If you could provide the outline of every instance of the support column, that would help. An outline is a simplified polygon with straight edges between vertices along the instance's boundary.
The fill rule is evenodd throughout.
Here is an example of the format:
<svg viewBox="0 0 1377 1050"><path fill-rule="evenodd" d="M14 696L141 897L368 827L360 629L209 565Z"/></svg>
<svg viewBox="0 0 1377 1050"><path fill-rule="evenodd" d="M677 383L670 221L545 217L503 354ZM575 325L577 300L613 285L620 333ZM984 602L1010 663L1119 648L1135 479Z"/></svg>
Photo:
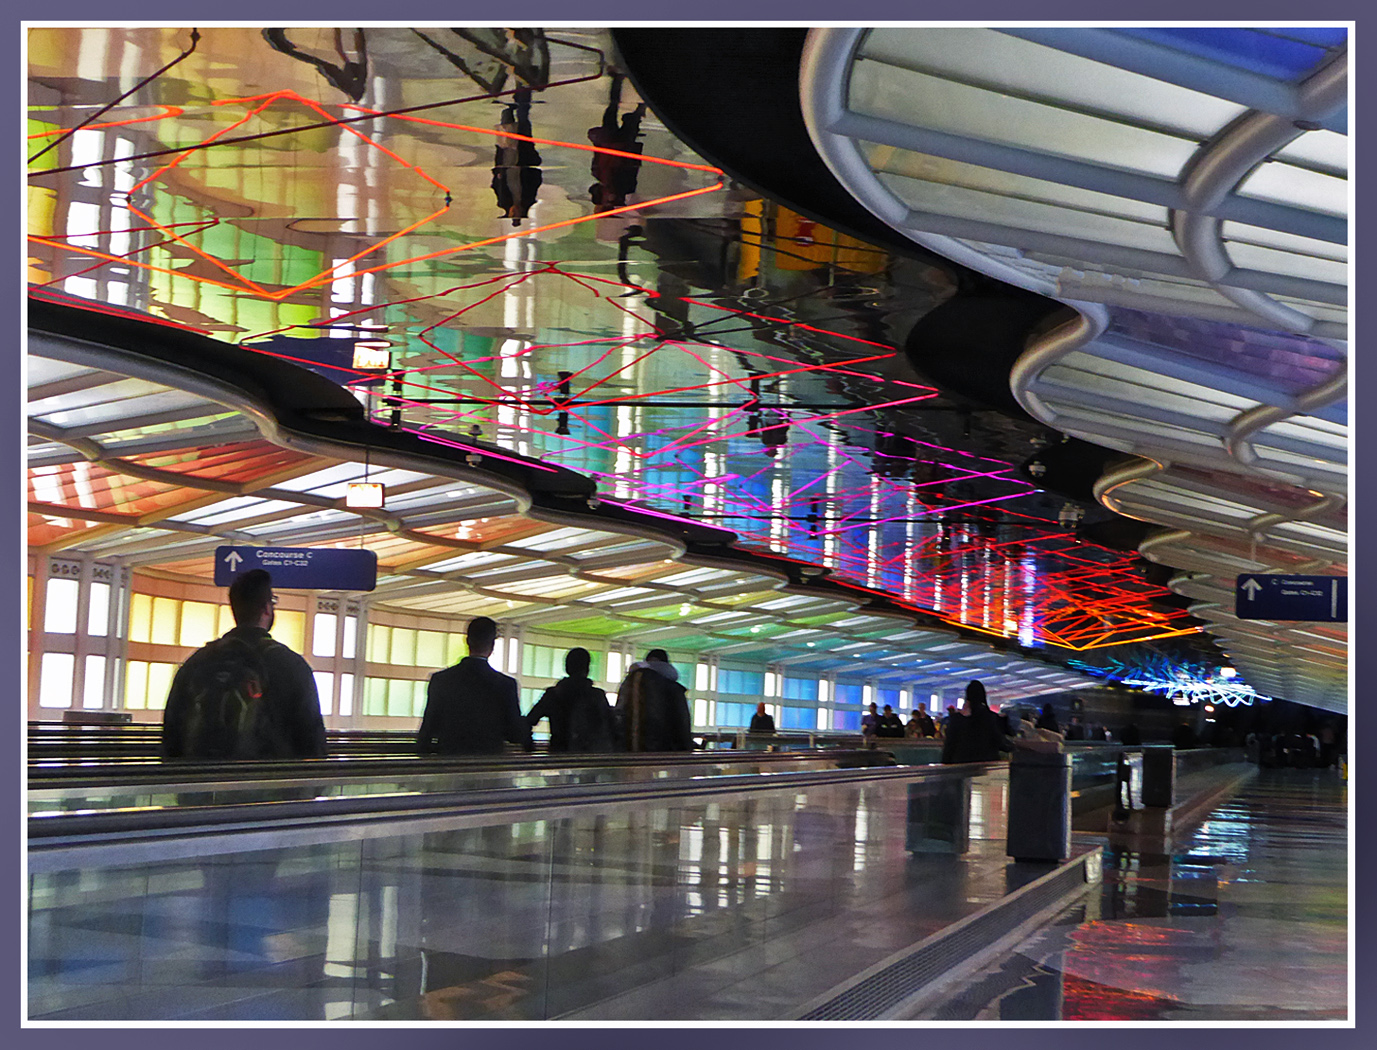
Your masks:
<svg viewBox="0 0 1377 1050"><path fill-rule="evenodd" d="M43 552L33 554L32 578L33 582L28 652L27 705L28 719L34 719L40 717L39 700L42 657L45 650L46 599L49 574L49 556Z"/></svg>

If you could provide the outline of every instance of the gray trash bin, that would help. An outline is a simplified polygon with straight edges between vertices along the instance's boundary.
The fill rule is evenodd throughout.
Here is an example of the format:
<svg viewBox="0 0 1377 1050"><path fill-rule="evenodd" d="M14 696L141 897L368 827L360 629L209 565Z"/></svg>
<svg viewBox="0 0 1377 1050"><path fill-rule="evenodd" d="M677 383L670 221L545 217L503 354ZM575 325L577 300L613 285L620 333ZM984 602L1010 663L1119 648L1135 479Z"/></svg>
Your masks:
<svg viewBox="0 0 1377 1050"><path fill-rule="evenodd" d="M916 853L942 853L965 854L969 849L969 831L972 785L969 777L952 775L921 781L908 785L906 850Z"/></svg>
<svg viewBox="0 0 1377 1050"><path fill-rule="evenodd" d="M1070 854L1072 764L1070 755L1063 752L1015 747L1010 759L1007 853L1017 860L1053 861L1066 859Z"/></svg>
<svg viewBox="0 0 1377 1050"><path fill-rule="evenodd" d="M1174 803L1175 769L1175 749L1171 744L1159 745L1145 745L1142 750L1142 802L1145 807L1171 809Z"/></svg>

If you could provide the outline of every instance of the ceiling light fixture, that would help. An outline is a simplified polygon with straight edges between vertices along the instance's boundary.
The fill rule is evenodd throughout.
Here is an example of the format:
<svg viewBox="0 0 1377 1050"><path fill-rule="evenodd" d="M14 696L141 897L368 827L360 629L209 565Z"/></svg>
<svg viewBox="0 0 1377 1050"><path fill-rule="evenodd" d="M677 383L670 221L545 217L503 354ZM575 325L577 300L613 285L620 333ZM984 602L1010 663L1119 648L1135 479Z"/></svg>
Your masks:
<svg viewBox="0 0 1377 1050"><path fill-rule="evenodd" d="M352 508L383 508L385 499L384 486L379 483L357 482L348 484L346 495L346 506Z"/></svg>
<svg viewBox="0 0 1377 1050"><path fill-rule="evenodd" d="M386 342L361 341L354 344L353 353L353 367L358 370L369 371L387 371L391 365L390 344Z"/></svg>

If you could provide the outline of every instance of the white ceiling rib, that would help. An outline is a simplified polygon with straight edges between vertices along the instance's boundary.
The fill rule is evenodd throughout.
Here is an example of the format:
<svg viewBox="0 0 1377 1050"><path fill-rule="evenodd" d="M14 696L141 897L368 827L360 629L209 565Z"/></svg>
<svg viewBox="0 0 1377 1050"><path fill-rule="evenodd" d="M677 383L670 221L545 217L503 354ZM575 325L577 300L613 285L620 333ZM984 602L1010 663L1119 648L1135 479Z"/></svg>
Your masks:
<svg viewBox="0 0 1377 1050"><path fill-rule="evenodd" d="M811 136L838 179L873 213L914 240L974 268L1073 305L1082 316L1032 343L1011 373L1012 390L1029 413L1063 432L1145 458L1101 478L1096 494L1111 510L1172 527L1142 545L1145 557L1201 574L1177 585L1178 593L1211 598L1193 606L1256 690L1338 711L1348 709L1344 659L1296 642L1290 627L1237 620L1232 611L1233 577L1244 571L1346 571L1347 398L1346 250L1347 228L1347 51L1340 48L1295 81L1108 29L813 29L805 50L799 88ZM1215 326L1225 353L1211 366L1174 317ZM1191 469L1230 477L1228 499L1204 504ZM977 190L992 202L972 214L953 209L954 193ZM1301 386L1287 368L1299 360L1317 377ZM1229 353L1250 354L1256 370L1230 368ZM1087 195L1114 223L1091 220ZM919 79L934 90L928 94L901 90ZM1168 209L1166 223L1160 223L1148 206Z"/></svg>

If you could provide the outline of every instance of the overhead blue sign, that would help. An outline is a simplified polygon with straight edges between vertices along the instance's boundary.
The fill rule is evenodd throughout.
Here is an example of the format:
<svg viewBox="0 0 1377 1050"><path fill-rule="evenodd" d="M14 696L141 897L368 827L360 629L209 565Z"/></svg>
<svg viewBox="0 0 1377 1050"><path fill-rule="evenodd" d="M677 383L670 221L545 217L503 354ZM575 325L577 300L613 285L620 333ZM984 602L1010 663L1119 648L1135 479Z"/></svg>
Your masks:
<svg viewBox="0 0 1377 1050"><path fill-rule="evenodd" d="M273 587L288 590L371 591L376 587L377 571L377 557L374 551L325 548L256 547L222 546L215 550L214 582L218 586L228 586L236 576L254 569L264 569L271 574Z"/></svg>
<svg viewBox="0 0 1377 1050"><path fill-rule="evenodd" d="M1347 622L1347 577L1249 573L1237 576L1236 585L1236 614L1238 618L1278 621Z"/></svg>

